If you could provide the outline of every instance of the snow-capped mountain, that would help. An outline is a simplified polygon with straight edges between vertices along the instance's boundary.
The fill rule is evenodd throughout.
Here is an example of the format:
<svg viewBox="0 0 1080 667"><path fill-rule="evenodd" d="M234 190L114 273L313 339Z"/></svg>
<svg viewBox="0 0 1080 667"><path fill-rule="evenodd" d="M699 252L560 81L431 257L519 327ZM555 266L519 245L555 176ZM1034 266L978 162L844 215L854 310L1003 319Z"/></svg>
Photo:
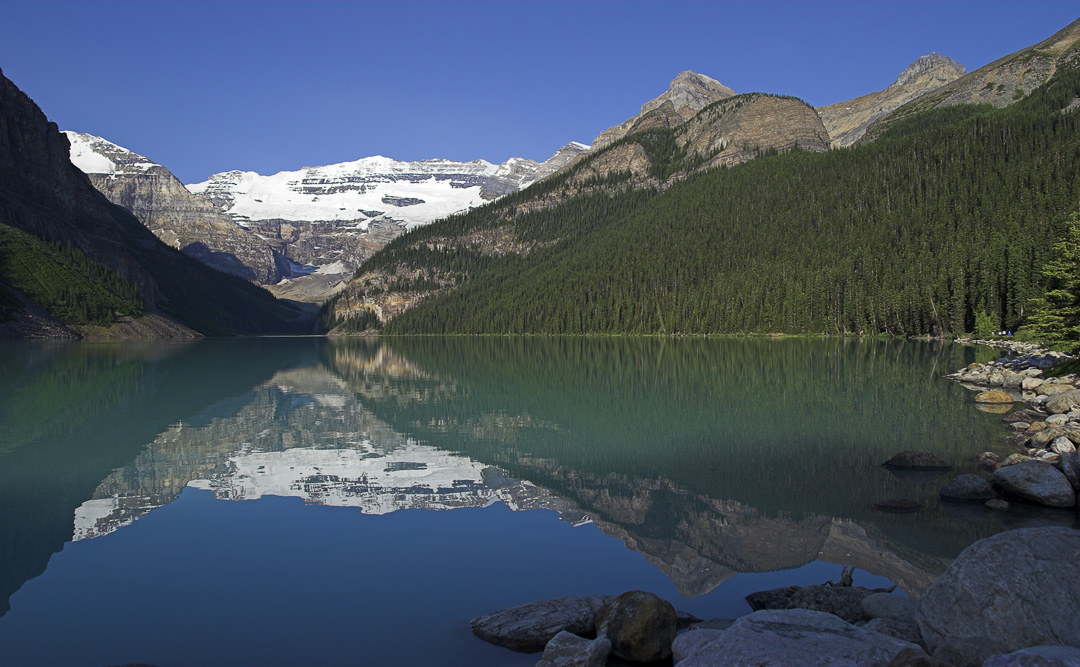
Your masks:
<svg viewBox="0 0 1080 667"><path fill-rule="evenodd" d="M163 241L213 266L266 285L278 296L304 301L320 302L343 287L359 264L404 231L479 205L525 187L557 171L590 147L570 142L544 163L516 157L497 165L481 160L462 162L440 159L405 162L379 156L266 176L245 170L217 173L205 182L184 186L164 167L141 155L94 135L69 132L70 158L110 200L130 210Z"/></svg>
<svg viewBox="0 0 1080 667"><path fill-rule="evenodd" d="M391 221L412 228L482 204L498 197L518 190L552 173L589 147L572 141L543 164L522 158L512 158L498 165L482 160L462 162L440 159L405 162L379 156L319 167L312 167L265 176L249 171L230 171L213 175L207 181L187 185L188 190L207 198L241 225L257 227L259 221L317 222L322 221L351 222L350 229L367 230L372 221Z"/></svg>

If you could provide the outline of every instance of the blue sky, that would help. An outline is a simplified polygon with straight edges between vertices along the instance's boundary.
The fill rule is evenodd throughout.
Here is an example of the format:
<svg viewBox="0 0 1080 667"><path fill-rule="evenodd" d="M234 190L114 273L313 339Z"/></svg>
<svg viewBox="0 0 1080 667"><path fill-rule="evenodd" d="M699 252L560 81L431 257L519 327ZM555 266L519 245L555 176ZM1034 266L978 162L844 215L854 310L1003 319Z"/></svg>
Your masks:
<svg viewBox="0 0 1080 667"><path fill-rule="evenodd" d="M100 135L167 166L185 183L202 181L215 172L238 169L267 173L344 161L377 154L407 161L434 157L499 162L514 155L543 161L568 140L590 142L600 131L637 113L641 103L664 91L677 72L687 69L710 75L739 92L762 91L794 95L820 106L885 88L914 59L935 50L973 69L1050 36L1080 15L1077 1L927 2L587 2L35 2L0 0L0 68L62 128Z"/></svg>

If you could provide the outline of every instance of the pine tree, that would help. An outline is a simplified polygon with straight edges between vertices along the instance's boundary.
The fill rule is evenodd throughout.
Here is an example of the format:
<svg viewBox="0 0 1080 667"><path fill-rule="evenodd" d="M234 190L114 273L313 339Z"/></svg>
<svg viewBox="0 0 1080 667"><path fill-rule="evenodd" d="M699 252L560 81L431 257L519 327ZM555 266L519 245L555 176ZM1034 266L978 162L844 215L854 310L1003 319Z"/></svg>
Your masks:
<svg viewBox="0 0 1080 667"><path fill-rule="evenodd" d="M1044 266L1041 273L1047 281L1047 289L1042 298L1032 299L1033 311L1023 329L1025 333L1051 343L1063 343L1075 347L1080 346L1080 215L1073 213L1067 221L1065 236L1053 245L1053 254Z"/></svg>

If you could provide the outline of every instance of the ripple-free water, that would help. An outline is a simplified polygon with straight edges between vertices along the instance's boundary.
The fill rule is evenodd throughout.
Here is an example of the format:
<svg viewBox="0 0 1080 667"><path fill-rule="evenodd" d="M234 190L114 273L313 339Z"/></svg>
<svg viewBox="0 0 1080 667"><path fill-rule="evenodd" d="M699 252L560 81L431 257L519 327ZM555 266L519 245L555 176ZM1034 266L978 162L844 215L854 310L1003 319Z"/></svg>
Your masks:
<svg viewBox="0 0 1080 667"><path fill-rule="evenodd" d="M748 614L743 596L755 590L838 578L841 564L857 566L856 584L880 586L893 582L916 596L971 542L1011 526L1011 515L940 505L936 493L947 476L895 475L878 465L900 449L928 448L970 472L974 454L989 450L1005 454L1000 417L977 411L966 391L941 376L975 359L976 349L935 342L858 340L497 338L297 339L218 340L160 344L3 344L0 359L0 605L0 665L103 666L138 662L159 665L532 665L539 658L492 647L471 636L467 620L487 611L546 597L649 590L704 618ZM928 508L912 516L873 511L873 501L896 496L915 498ZM1050 512L1038 520L1070 523L1072 514Z"/></svg>

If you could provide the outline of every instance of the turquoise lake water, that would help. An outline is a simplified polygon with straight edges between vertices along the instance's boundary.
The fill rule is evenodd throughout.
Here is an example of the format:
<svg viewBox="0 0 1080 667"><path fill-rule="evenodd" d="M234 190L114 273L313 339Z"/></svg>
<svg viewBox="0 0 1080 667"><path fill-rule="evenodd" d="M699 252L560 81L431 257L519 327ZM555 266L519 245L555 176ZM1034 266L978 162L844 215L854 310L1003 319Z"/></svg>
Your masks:
<svg viewBox="0 0 1080 667"><path fill-rule="evenodd" d="M1072 523L1072 513L994 514L977 507L942 506L936 493L949 475L896 475L879 464L903 449L930 449L964 471L975 472L974 454L988 450L1006 454L1000 416L976 411L969 392L941 376L993 351L937 342L791 339L367 338L274 338L143 344L1 344L0 352L0 665L109 666L137 662L166 667L202 665L532 665L539 658L489 646L470 635L468 619L488 611L541 598L647 589L704 618L749 614L743 595L756 590L839 578L841 564L857 567L857 585L895 584L915 597L971 542L1007 528L1034 523ZM927 507L914 515L885 514L872 509L875 500L912 497Z"/></svg>

